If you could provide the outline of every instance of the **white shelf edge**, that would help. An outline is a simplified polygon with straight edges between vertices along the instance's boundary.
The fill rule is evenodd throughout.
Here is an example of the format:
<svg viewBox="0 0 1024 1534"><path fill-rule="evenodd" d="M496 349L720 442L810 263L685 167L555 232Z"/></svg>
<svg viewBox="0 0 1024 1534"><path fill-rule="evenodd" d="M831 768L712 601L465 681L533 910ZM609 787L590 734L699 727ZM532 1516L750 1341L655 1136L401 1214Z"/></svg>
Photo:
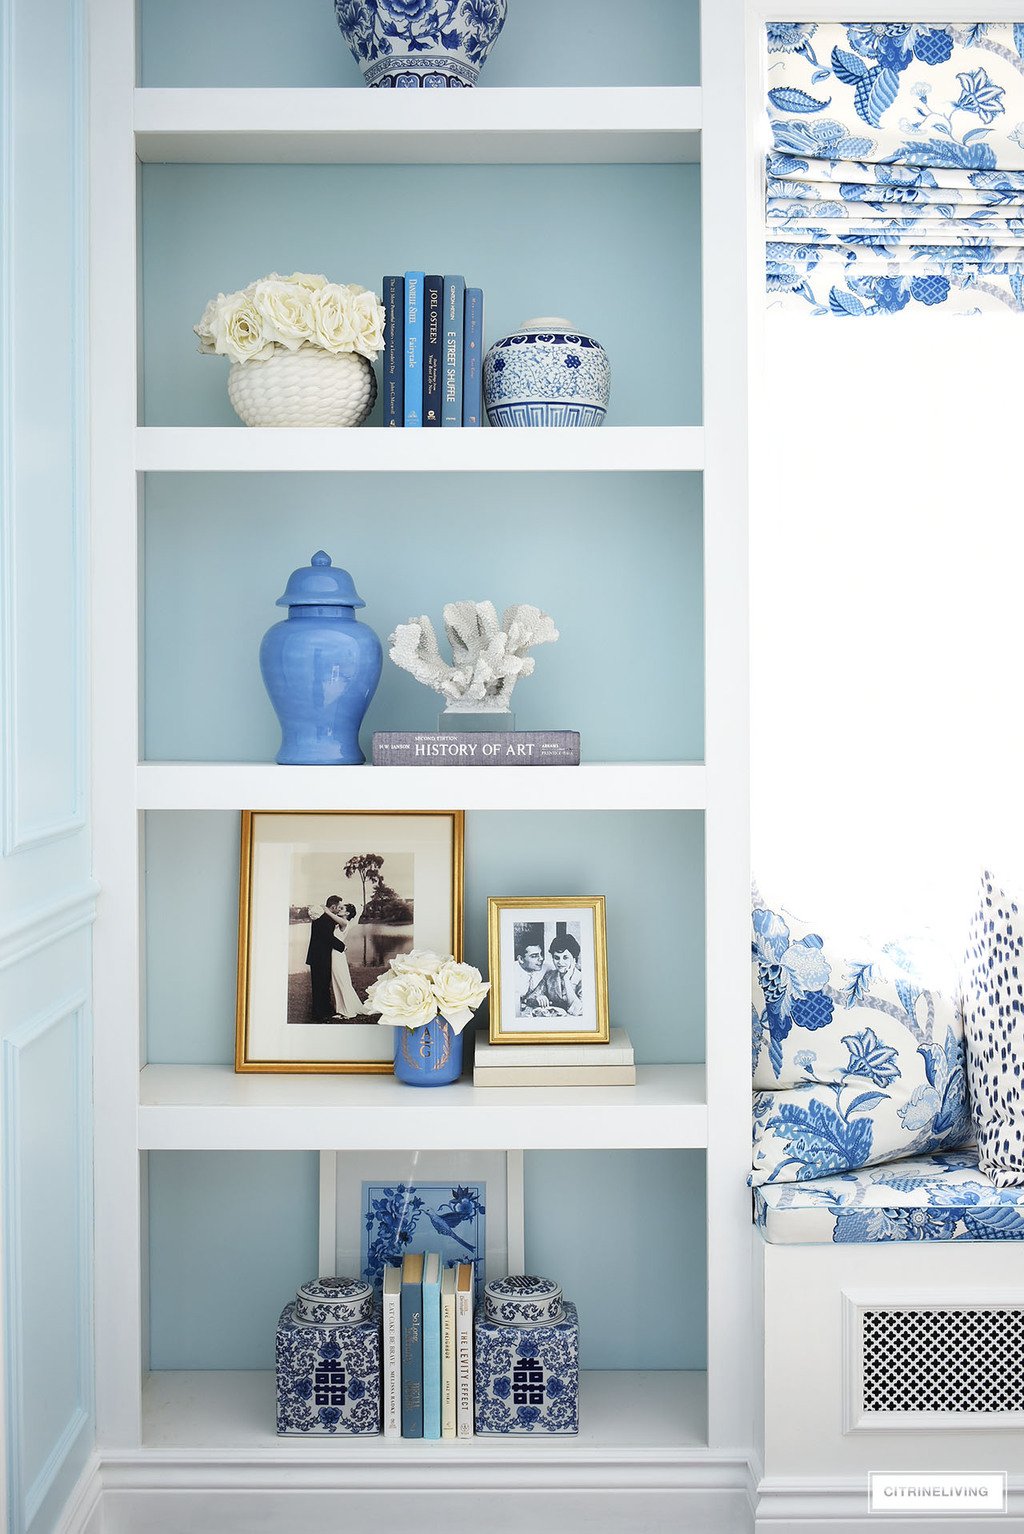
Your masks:
<svg viewBox="0 0 1024 1534"><path fill-rule="evenodd" d="M287 1466L289 1476L302 1474L300 1466L334 1466L342 1477L358 1465L430 1466L431 1486L435 1476L457 1477L461 1466L473 1474L483 1467L534 1465L552 1469L614 1459L622 1463L704 1462L710 1457L706 1439L707 1372L696 1370L634 1371L581 1371L580 1434L572 1437L506 1437L483 1435L468 1440L432 1441L369 1436L347 1439L277 1437L274 1428L274 1376L268 1371L154 1371L145 1378L142 1455L190 1460L216 1452L218 1464L242 1463L252 1455L273 1474L274 1464ZM115 1456L121 1464L131 1463L141 1451Z"/></svg>
<svg viewBox="0 0 1024 1534"><path fill-rule="evenodd" d="M141 1070L137 1141L142 1150L497 1149L703 1149L708 1139L705 1070L701 1065L640 1066L636 1087L536 1088L474 1088L468 1078L437 1093L414 1092L389 1076L236 1074L230 1066L153 1065Z"/></svg>
<svg viewBox="0 0 1024 1534"><path fill-rule="evenodd" d="M349 767L281 766L271 763L151 763L140 764L137 771L137 807L141 810L213 810L446 809L486 810L601 809L702 810L706 802L706 770L702 763L586 763L578 767Z"/></svg>
<svg viewBox="0 0 1024 1534"><path fill-rule="evenodd" d="M450 92L392 92L357 89L136 89L134 96L135 144L140 160L152 162L196 163L672 163L697 161L700 154L701 92L699 87L527 87Z"/></svg>
<svg viewBox="0 0 1024 1534"><path fill-rule="evenodd" d="M520 428L449 431L388 431L382 428L355 431L329 428L138 427L136 431L136 470L144 472L699 472L703 467L703 429L690 427L605 427L595 431Z"/></svg>

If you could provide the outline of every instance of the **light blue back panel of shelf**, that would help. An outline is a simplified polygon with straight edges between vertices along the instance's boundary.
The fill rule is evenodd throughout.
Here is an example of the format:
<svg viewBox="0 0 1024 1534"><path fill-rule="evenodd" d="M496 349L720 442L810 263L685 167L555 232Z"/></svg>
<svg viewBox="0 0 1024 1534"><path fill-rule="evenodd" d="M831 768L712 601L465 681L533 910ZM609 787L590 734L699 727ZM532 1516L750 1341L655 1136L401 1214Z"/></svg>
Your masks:
<svg viewBox="0 0 1024 1534"><path fill-rule="evenodd" d="M226 398L227 359L200 355L192 329L211 296L236 290L270 272L308 271L382 291L382 277L408 268L461 274L485 291L485 335L488 344L535 316L558 315L598 337L609 353L613 375L608 425L700 424L699 167L674 165L438 166L258 166L146 165L142 173L142 258L145 422L153 425L241 425ZM369 424L381 420L379 400Z"/></svg>
<svg viewBox="0 0 1024 1534"><path fill-rule="evenodd" d="M629 1028L640 1063L699 1062L704 1058L703 816L695 812L470 812L466 818L466 957L487 973L486 901L492 895L606 894L611 1022ZM234 1052L239 817L227 812L150 812L146 818L145 895L148 1058L153 1063L231 1064Z"/></svg>
<svg viewBox="0 0 1024 1534"><path fill-rule="evenodd" d="M214 8L208 0L141 0L142 35L141 83L147 86L228 86L359 87L362 77L335 23L332 0L217 0ZM508 19L481 76L481 89L525 85L690 85L699 83L698 0L554 0L510 0ZM215 8L218 25L210 23Z"/></svg>
<svg viewBox="0 0 1024 1534"><path fill-rule="evenodd" d="M277 723L260 678L257 653L264 630L285 615L274 605L292 569L323 547L352 573L367 606L361 615L383 639L410 616L427 613L441 632L445 601L489 598L499 607L525 600L550 611L561 632L559 642L536 651L537 671L518 685L514 698L520 728L579 728L585 760L691 760L703 755L703 636L701 480L695 474L218 475L150 475L146 490L145 565L145 744L149 759L272 761L281 741ZM373 729L435 729L441 700L385 657L382 680L364 725L363 745L369 756Z"/></svg>
<svg viewBox="0 0 1024 1534"><path fill-rule="evenodd" d="M530 1152L525 1155L526 1268L556 1277L580 1309L582 1366L593 1369L702 1369L706 1364L704 1158L700 1153L673 1151ZM300 1283L316 1274L318 1158L314 1153L151 1152L149 1158L151 1368L158 1369L272 1369L274 1334L279 1313ZM630 1317L620 1316L624 1294L636 1301Z"/></svg>
<svg viewBox="0 0 1024 1534"><path fill-rule="evenodd" d="M319 1161L315 1153L242 1152L150 1152L149 1159L150 1367L157 1369L272 1369L275 1327L281 1311L300 1284L317 1273L318 1259Z"/></svg>

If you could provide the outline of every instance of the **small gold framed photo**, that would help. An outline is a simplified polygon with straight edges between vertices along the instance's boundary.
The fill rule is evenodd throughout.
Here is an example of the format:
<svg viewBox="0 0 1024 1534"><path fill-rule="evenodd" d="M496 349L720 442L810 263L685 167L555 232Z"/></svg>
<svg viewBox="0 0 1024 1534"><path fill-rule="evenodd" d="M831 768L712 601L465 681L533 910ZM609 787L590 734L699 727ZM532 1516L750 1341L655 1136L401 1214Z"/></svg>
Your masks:
<svg viewBox="0 0 1024 1534"><path fill-rule="evenodd" d="M464 812L246 812L242 814L235 1071L276 1073L325 1072L384 1073L393 1070L394 1029L379 1024L367 1001L367 991L395 955L417 949L462 957Z"/></svg>
<svg viewBox="0 0 1024 1534"><path fill-rule="evenodd" d="M599 897L491 897L488 903L491 1043L608 1043L609 1033L605 898Z"/></svg>

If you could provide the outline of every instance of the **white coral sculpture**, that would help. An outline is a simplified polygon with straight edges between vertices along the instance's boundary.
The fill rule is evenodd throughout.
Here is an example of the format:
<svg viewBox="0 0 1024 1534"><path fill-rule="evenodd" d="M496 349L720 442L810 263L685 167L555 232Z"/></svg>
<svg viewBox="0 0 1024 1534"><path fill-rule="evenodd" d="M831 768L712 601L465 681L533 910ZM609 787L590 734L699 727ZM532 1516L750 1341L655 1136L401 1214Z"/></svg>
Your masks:
<svg viewBox="0 0 1024 1534"><path fill-rule="evenodd" d="M505 609L500 627L496 610L492 602L459 601L446 604L443 611L444 624L452 652L452 664L443 661L433 625L426 615L399 625L389 638L390 658L418 681L446 697L446 712L495 712L507 710L516 681L533 673L536 661L525 653L536 645L558 641L559 634L550 616L530 604L518 604Z"/></svg>

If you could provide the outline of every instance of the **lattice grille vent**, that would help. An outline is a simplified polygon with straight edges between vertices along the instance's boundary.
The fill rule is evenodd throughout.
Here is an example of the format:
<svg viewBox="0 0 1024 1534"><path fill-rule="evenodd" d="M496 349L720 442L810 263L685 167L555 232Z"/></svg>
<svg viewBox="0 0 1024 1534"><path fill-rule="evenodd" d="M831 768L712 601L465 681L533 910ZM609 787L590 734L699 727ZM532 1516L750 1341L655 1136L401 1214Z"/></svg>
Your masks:
<svg viewBox="0 0 1024 1534"><path fill-rule="evenodd" d="M1005 1307L949 1308L869 1308L862 1311L862 1410L866 1413L959 1413L982 1414L1024 1413L1024 1308Z"/></svg>

